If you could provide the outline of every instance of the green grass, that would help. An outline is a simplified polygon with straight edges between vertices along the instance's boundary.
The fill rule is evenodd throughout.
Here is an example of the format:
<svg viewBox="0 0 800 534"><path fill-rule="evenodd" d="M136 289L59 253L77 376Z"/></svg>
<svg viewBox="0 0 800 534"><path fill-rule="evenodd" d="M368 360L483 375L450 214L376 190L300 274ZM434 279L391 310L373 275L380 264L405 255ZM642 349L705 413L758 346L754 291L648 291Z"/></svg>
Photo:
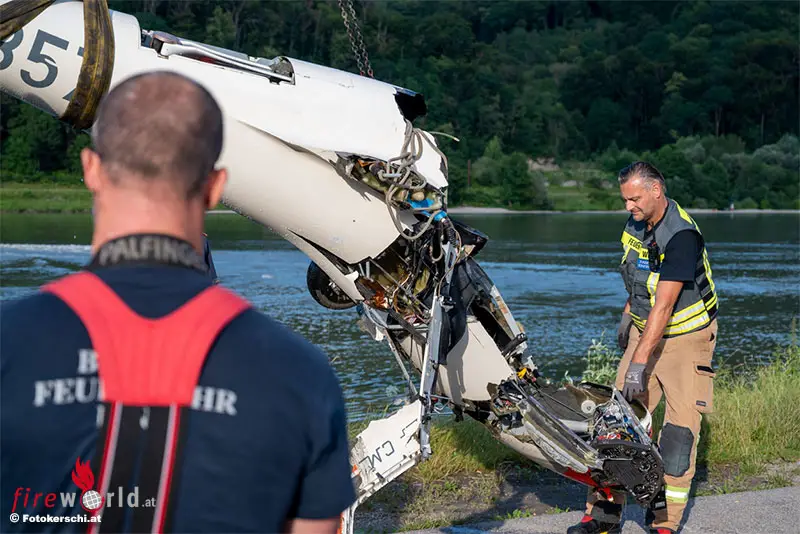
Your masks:
<svg viewBox="0 0 800 534"><path fill-rule="evenodd" d="M603 207L596 204L590 199L588 193L585 189L581 189L574 187L550 186L548 190L548 195L553 204L554 210L561 211L581 211L603 209Z"/></svg>
<svg viewBox="0 0 800 534"><path fill-rule="evenodd" d="M34 212L49 213L62 213L89 212L91 208L91 194L83 184L72 185L48 183L25 183L3 182L0 186L0 212L9 213Z"/></svg>
<svg viewBox="0 0 800 534"><path fill-rule="evenodd" d="M92 204L92 197L90 191L81 183L70 184L46 182L28 183L2 181L0 185L0 213L90 213ZM214 210L228 210L226 206L219 204Z"/></svg>
<svg viewBox="0 0 800 534"><path fill-rule="evenodd" d="M708 465L737 464L746 469L751 468L756 469L771 461L794 461L800 458L800 348L795 341L788 347L773 354L767 365L746 367L739 369L724 369L717 380L714 399L715 413L709 415L705 443L707 447L705 452Z"/></svg>
<svg viewBox="0 0 800 534"><path fill-rule="evenodd" d="M535 515L532 511L516 509L511 512L509 512L503 515L499 515L494 516L494 519L500 521L511 519L527 518Z"/></svg>
<svg viewBox="0 0 800 534"><path fill-rule="evenodd" d="M415 468L410 478L426 483L443 480L454 476L466 474L483 474L512 467L531 468L535 465L514 451L498 442L485 427L470 418L466 418L461 423L446 421L432 426L431 442L436 451L429 459Z"/></svg>

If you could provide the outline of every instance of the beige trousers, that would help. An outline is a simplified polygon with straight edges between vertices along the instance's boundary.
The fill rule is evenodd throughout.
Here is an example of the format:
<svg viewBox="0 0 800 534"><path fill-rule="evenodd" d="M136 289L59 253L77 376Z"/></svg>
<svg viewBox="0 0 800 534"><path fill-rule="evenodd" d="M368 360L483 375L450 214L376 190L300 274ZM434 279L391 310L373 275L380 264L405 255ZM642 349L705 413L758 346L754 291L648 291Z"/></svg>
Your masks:
<svg viewBox="0 0 800 534"><path fill-rule="evenodd" d="M655 510L655 520L651 526L671 529L677 532L687 503L692 480L695 473L695 464L702 414L713 412L713 379L715 375L711 365L717 338L717 323L716 318L706 329L662 340L653 352L646 368L647 388L639 398L652 413L664 395L666 402L666 411L658 442L660 453L664 461L666 493L666 509ZM585 512L603 522L619 522L627 492L614 491L610 501L597 492L590 491ZM624 384L624 376L639 340L640 335L635 326L631 328L629 343L619 365L615 385L621 391Z"/></svg>

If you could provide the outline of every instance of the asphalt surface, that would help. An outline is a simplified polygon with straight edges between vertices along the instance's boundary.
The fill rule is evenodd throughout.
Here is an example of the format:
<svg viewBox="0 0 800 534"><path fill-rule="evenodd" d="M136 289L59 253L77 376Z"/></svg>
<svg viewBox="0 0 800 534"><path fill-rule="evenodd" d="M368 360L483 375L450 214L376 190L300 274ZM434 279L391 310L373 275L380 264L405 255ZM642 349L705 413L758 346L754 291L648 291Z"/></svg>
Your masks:
<svg viewBox="0 0 800 534"><path fill-rule="evenodd" d="M685 517L685 524L680 532L687 534L744 534L787 533L800 534L800 486L769 490L735 493L717 496L698 497L690 500ZM476 534L501 532L509 534L564 534L567 528L580 520L583 512L578 511L559 514L509 520L414 531L413 534L432 534L436 533L459 534ZM629 504L624 514L623 534L647 533L644 524L644 512L639 506Z"/></svg>

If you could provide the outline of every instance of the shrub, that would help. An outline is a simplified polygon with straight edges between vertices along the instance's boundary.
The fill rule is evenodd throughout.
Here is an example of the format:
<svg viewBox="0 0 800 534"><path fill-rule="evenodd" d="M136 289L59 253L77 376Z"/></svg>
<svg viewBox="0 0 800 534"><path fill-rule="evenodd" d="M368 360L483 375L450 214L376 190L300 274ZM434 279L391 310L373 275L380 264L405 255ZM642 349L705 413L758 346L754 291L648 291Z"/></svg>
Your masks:
<svg viewBox="0 0 800 534"><path fill-rule="evenodd" d="M605 385L612 385L616 379L617 369L621 356L618 351L607 345L603 342L604 332L598 340L592 339L592 343L587 351L586 357L582 359L586 364L586 368L582 376L582 380Z"/></svg>

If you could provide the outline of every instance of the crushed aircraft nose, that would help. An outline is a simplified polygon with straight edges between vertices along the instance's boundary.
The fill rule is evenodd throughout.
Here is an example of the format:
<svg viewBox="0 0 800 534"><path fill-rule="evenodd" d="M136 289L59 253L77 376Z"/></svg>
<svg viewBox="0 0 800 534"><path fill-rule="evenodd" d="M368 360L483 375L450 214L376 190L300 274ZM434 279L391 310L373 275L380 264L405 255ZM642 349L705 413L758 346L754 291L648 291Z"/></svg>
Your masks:
<svg viewBox="0 0 800 534"><path fill-rule="evenodd" d="M612 398L607 402L598 406L595 410L590 434L591 444L603 458L603 472L608 478L606 485L616 485L626 488L639 504L646 506L656 499L663 486L664 466L658 450L622 395L614 387Z"/></svg>

